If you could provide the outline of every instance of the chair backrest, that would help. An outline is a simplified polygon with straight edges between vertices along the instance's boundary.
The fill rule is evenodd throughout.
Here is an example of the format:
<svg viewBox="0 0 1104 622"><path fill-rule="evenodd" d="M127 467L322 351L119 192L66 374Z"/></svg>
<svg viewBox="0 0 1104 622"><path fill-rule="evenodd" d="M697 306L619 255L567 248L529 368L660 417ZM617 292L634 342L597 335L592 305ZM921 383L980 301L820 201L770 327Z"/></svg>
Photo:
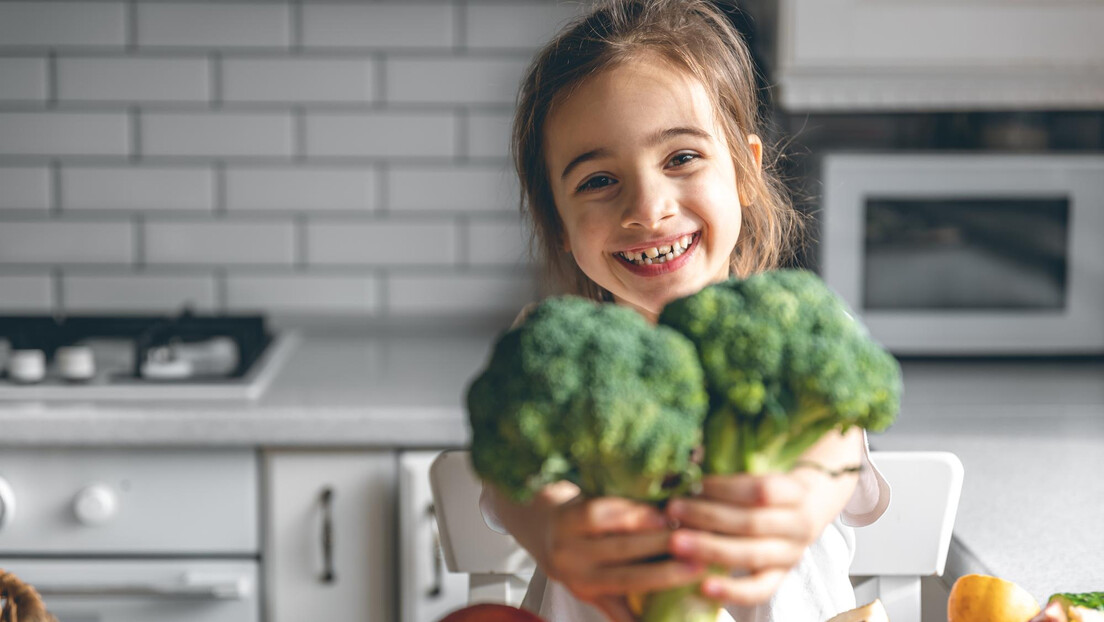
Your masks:
<svg viewBox="0 0 1104 622"><path fill-rule="evenodd" d="M948 452L882 452L871 452L873 460L892 488L890 504L883 515L873 524L856 530L856 553L850 569L852 576L920 576L943 575L963 480L963 467L957 456Z"/></svg>
<svg viewBox="0 0 1104 622"><path fill-rule="evenodd" d="M956 455L945 452L873 452L871 457L892 487L891 503L881 518L872 525L856 529L856 555L851 567L852 577L873 577L874 581L866 581L868 598L859 595L860 602L866 602L876 596L885 601L895 622L919 622L919 580L920 576L941 575L945 564L963 479L963 468ZM511 537L491 530L484 521L478 505L482 485L471 469L468 451L445 451L433 462L430 474L442 549L449 571L471 574L471 603L489 600L518 604L522 595L518 588L533 574L533 562Z"/></svg>
<svg viewBox="0 0 1104 622"><path fill-rule="evenodd" d="M534 561L516 542L511 536L498 533L488 527L479 508L482 484L472 470L467 450L445 451L434 460L430 468L430 482L442 551L447 568L452 572L469 574L469 602L504 602L515 605L519 604L527 584L535 569Z"/></svg>

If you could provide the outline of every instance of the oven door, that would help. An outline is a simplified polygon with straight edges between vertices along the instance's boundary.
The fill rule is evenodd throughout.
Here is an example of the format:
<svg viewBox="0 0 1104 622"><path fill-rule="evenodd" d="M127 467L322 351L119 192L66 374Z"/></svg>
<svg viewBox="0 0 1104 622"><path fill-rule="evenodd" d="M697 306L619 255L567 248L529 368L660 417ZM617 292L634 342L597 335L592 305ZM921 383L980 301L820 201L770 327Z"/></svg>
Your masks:
<svg viewBox="0 0 1104 622"><path fill-rule="evenodd" d="M822 274L827 282L861 315L873 336L899 355L1059 355L1104 353L1104 189L1104 157L1065 155L901 154L834 154L825 158L821 243Z"/></svg>
<svg viewBox="0 0 1104 622"><path fill-rule="evenodd" d="M39 592L48 610L61 622L257 622L261 619L258 591L258 563L253 560L144 560L0 559L0 567L14 574Z"/></svg>

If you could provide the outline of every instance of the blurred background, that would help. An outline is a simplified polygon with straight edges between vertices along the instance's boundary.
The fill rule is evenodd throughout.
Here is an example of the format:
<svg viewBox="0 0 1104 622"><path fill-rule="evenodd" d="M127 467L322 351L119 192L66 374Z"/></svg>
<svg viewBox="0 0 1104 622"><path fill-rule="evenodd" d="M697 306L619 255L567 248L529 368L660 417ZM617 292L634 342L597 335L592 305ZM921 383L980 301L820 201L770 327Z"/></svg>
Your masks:
<svg viewBox="0 0 1104 622"><path fill-rule="evenodd" d="M0 312L170 312L187 304L198 311L262 311L277 315L359 317L509 315L534 294L508 156L508 128L517 82L532 52L585 2L479 0L395 2L23 2L3 0L0 14ZM782 171L802 208L815 214L821 192L818 161L829 151L1100 152L1104 143L1100 49L1091 39L1021 30L1091 23L1076 16L1096 3L975 3L969 10L943 6L922 11L907 1L857 9L854 2L792 3L805 14L787 16L775 1L750 0L728 8L752 44L763 75L764 111ZM799 263L818 266L816 226ZM877 26L898 23L911 39Z"/></svg>

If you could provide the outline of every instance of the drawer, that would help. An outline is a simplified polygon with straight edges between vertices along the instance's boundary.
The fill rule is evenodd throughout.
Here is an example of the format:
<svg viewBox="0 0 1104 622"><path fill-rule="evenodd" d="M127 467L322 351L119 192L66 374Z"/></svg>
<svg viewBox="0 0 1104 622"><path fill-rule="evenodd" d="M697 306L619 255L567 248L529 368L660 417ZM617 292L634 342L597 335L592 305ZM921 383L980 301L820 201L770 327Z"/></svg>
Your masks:
<svg viewBox="0 0 1104 622"><path fill-rule="evenodd" d="M121 554L258 555L258 470L256 453L250 450L64 449L0 449L0 480L6 483L3 518L0 527L0 556L31 554L82 555L89 554Z"/></svg>

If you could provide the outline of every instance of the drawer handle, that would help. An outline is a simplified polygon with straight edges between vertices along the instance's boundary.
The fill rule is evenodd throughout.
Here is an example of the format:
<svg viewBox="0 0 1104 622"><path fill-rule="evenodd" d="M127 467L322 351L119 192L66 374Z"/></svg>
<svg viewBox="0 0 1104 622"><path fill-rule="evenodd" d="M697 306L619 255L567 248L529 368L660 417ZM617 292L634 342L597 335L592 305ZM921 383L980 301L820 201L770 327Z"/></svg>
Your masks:
<svg viewBox="0 0 1104 622"><path fill-rule="evenodd" d="M322 521L321 542L323 565L320 581L325 584L333 584L336 580L334 565L333 552L334 541L332 508L334 492L332 488L327 486L321 491L320 500L322 511Z"/></svg>
<svg viewBox="0 0 1104 622"><path fill-rule="evenodd" d="M117 583L107 584L56 584L37 582L36 589L43 598L54 597L83 598L97 597L108 598L146 598L212 600L243 600L250 596L250 582L248 577L242 576L232 578L216 579L205 578L200 575L186 574L180 585L134 584Z"/></svg>
<svg viewBox="0 0 1104 622"><path fill-rule="evenodd" d="M443 569L439 530L437 525L435 507L431 502L427 507L427 514L432 532L433 537L432 552L433 584L426 590L426 596L435 599L441 597L443 590Z"/></svg>

